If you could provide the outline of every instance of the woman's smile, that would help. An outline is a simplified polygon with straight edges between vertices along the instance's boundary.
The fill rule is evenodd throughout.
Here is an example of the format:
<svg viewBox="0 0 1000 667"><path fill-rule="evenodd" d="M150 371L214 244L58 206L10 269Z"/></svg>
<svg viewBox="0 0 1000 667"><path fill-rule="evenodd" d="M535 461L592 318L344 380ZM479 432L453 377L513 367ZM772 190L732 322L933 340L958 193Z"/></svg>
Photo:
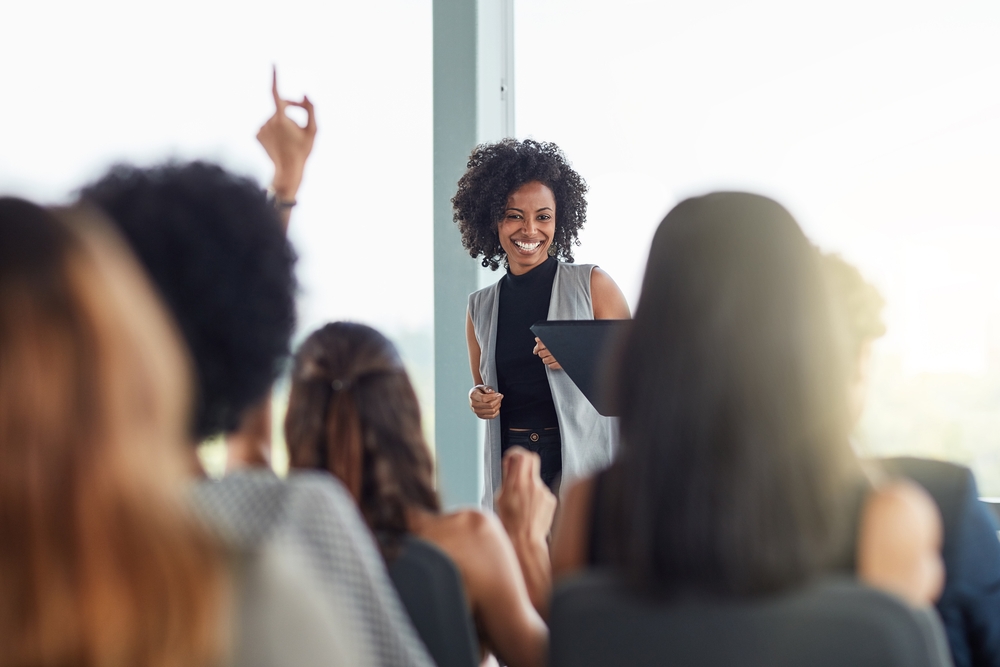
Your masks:
<svg viewBox="0 0 1000 667"><path fill-rule="evenodd" d="M539 239L530 241L526 240L512 239L513 243L520 252L526 254L533 254L542 244L542 240Z"/></svg>

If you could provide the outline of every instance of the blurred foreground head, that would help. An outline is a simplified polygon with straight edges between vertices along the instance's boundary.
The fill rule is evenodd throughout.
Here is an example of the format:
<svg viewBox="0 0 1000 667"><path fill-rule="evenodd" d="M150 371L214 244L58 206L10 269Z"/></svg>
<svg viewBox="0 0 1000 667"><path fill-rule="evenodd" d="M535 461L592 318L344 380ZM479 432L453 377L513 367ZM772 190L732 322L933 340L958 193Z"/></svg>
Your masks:
<svg viewBox="0 0 1000 667"><path fill-rule="evenodd" d="M197 440L236 429L243 411L266 396L285 359L295 323L294 254L273 208L267 203L264 191L252 180L234 175L215 165L195 162L186 164L171 164L145 169L121 164L81 191L81 198L106 212L131 247L176 320L194 360L197 386L193 436Z"/></svg>
<svg viewBox="0 0 1000 667"><path fill-rule="evenodd" d="M189 388L188 361L167 318L139 270L107 228L78 212L65 212L61 222L53 214L21 199L1 198L0 203L0 638L0 665L137 664L160 665L205 665L218 658L222 583L217 551L186 514L182 498Z"/></svg>
<svg viewBox="0 0 1000 667"><path fill-rule="evenodd" d="M432 511L441 509L434 487L433 462L422 432L418 400L396 349L388 339L370 326L347 322L329 323L309 336L296 353L285 430L291 465L297 468L315 468L328 470L343 482L357 502L370 528L383 539L383 546L391 550L395 539L407 532L407 507L416 507Z"/></svg>
<svg viewBox="0 0 1000 667"><path fill-rule="evenodd" d="M621 352L617 381L623 443L617 499L622 532L620 558L628 574L645 589L672 592L688 588L732 595L766 593L788 588L829 566L845 547L849 511L843 504L858 471L849 447L843 336L821 271L819 256L789 213L772 199L744 193L717 193L680 202L663 220L653 240L634 323Z"/></svg>

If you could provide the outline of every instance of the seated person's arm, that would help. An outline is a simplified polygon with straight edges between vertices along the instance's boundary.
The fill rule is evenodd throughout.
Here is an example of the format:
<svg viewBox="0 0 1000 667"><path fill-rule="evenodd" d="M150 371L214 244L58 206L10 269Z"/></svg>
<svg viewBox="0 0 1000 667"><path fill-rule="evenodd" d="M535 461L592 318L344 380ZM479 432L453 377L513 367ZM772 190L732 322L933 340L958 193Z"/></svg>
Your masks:
<svg viewBox="0 0 1000 667"><path fill-rule="evenodd" d="M593 513L593 498L594 477L580 479L568 488L564 495L554 525L551 551L552 577L556 580L572 574L587 567L591 525Z"/></svg>
<svg viewBox="0 0 1000 667"><path fill-rule="evenodd" d="M930 605L940 596L944 580L944 570L941 555L942 527L940 515L934 502L922 488L910 482L896 481L880 487L872 492L863 509L858 538L857 569L859 578L870 585L893 593L916 606Z"/></svg>
<svg viewBox="0 0 1000 667"><path fill-rule="evenodd" d="M546 664L548 648L548 628L533 606L521 572L517 556L501 524L494 516L476 512L467 512L470 525L458 550L451 550L451 554L462 573L478 627L491 648L502 662L513 667L542 667Z"/></svg>
<svg viewBox="0 0 1000 667"><path fill-rule="evenodd" d="M514 548L533 605L543 618L547 617L552 584L548 539L557 502L555 497L540 479L540 457L519 447L512 447L503 458L503 485L496 498L496 511Z"/></svg>

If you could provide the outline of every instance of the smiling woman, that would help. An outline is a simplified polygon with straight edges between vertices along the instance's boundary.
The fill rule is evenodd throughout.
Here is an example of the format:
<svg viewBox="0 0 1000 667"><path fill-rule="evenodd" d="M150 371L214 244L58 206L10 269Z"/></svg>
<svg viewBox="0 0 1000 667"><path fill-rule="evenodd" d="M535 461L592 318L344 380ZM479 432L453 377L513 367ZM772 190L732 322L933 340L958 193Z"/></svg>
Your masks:
<svg viewBox="0 0 1000 667"><path fill-rule="evenodd" d="M529 327L546 319L618 319L631 317L627 303L613 279L594 265L574 265L572 249L586 220L586 185L554 143L508 140L479 146L473 153L453 201L464 247L487 268L506 267L507 274L493 285L471 295L467 323L467 339L474 387L470 392L470 406L477 416L487 421L485 455L485 505L490 507L501 482L501 457L508 448L519 445L541 456L541 478L555 491L563 478L576 478L610 463L618 431L611 419L600 416L564 372L540 339L535 338Z"/></svg>

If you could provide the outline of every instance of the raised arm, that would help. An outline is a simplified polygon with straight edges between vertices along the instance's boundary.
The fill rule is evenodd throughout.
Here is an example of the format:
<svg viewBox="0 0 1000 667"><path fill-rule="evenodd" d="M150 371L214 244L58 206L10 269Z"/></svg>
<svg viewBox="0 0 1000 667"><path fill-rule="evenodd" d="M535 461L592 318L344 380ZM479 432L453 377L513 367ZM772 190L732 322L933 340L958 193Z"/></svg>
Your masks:
<svg viewBox="0 0 1000 667"><path fill-rule="evenodd" d="M303 177L305 164L312 150L317 129L313 104L305 95L301 102L282 99L278 93L276 67L273 72L272 93L275 105L275 112L258 131L257 138L274 164L274 174L272 185L276 206L285 229L287 229L292 207L296 204L296 197ZM296 106L305 109L307 113L307 124L303 128L285 114L287 106Z"/></svg>
<svg viewBox="0 0 1000 667"><path fill-rule="evenodd" d="M540 457L519 447L512 447L503 458L503 485L496 498L496 511L513 545L532 604L543 618L547 618L552 588L552 571L548 541L557 502L555 497L540 478Z"/></svg>
<svg viewBox="0 0 1000 667"><path fill-rule="evenodd" d="M542 667L546 664L548 643L548 629L531 602L519 565L518 557L503 527L496 517L476 511L465 511L450 515L446 530L439 537L438 543L455 561L461 573L478 627L488 646L504 664L514 667Z"/></svg>
<svg viewBox="0 0 1000 667"><path fill-rule="evenodd" d="M915 606L933 605L941 593L944 580L944 568L941 556L942 524L939 511L930 496L920 487L910 482L900 480L881 486L872 492L863 509L857 545L857 569L859 578L870 585L895 593Z"/></svg>
<svg viewBox="0 0 1000 667"><path fill-rule="evenodd" d="M594 511L593 501L595 477L588 477L574 481L564 493L554 525L551 546L551 556L552 578L556 581L586 568L588 564L591 523Z"/></svg>

